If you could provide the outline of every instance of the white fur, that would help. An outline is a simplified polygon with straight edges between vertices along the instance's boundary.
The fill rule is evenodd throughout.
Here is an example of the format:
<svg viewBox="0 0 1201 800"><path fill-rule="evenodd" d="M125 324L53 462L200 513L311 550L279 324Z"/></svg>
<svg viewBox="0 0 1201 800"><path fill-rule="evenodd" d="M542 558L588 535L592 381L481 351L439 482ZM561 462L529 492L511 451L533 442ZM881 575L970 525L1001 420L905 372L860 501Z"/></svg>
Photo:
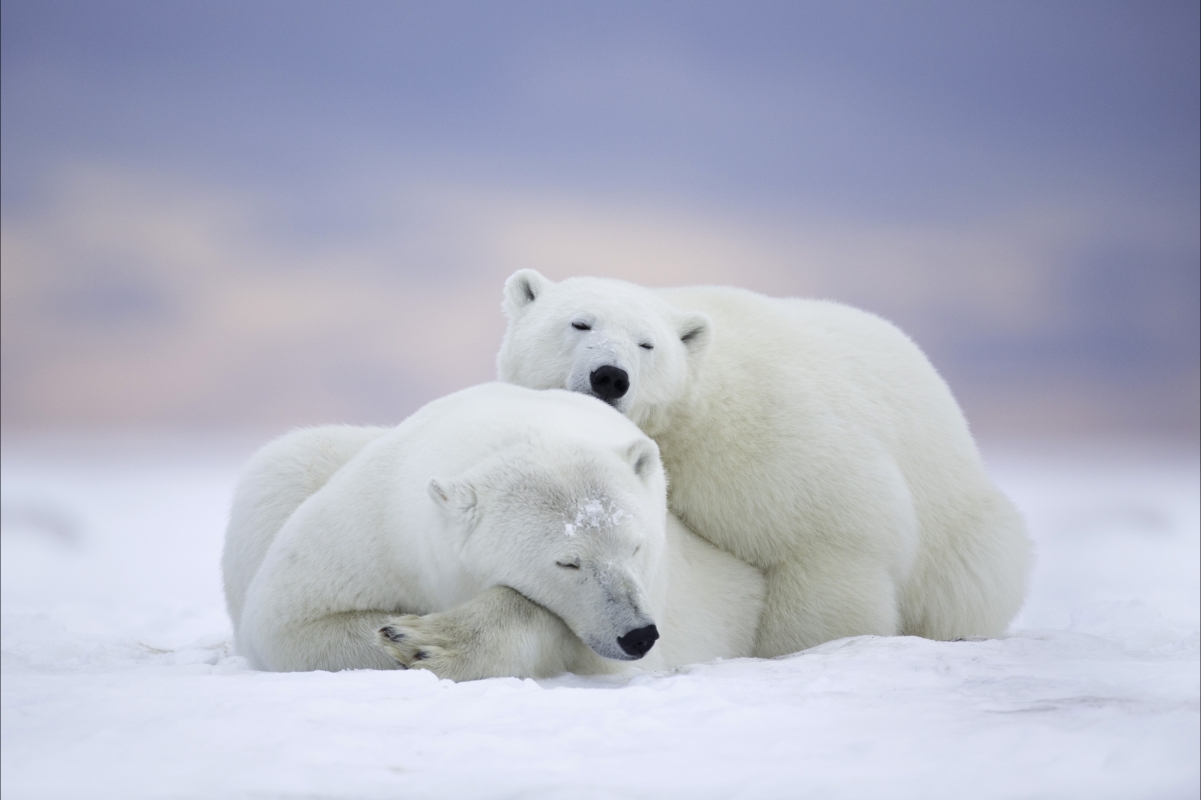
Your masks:
<svg viewBox="0 0 1201 800"><path fill-rule="evenodd" d="M653 623L662 637L637 666L650 669L751 653L764 593L761 573L694 536L666 513L665 480L656 445L630 422L595 399L567 392L537 392L505 384L487 384L432 402L394 429L337 426L295 431L266 446L252 460L235 494L223 561L227 603L240 650L259 668L274 670L422 667L453 679L613 671L629 658L616 643L619 636Z"/></svg>
<svg viewBox="0 0 1201 800"><path fill-rule="evenodd" d="M939 639L1000 635L1022 603L1030 548L1017 510L989 481L966 423L950 391L921 351L894 326L871 314L832 302L770 298L740 289L715 287L655 291L612 279L576 278L554 283L532 270L521 270L506 282L504 307L510 323L497 361L500 379L533 388L590 392L586 374L606 364L629 373L630 390L614 404L658 443L670 480L669 507L697 534L767 573L768 592L755 653L764 657L789 653L848 635L904 633Z"/></svg>

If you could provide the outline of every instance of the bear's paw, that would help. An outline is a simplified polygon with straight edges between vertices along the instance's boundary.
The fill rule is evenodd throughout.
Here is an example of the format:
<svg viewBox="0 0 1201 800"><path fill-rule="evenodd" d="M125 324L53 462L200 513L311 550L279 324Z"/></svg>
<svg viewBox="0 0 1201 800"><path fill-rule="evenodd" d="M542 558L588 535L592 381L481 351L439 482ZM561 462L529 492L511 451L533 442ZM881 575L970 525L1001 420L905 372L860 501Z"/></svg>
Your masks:
<svg viewBox="0 0 1201 800"><path fill-rule="evenodd" d="M377 633L377 644L404 669L420 668L432 671L440 678L455 680L469 679L476 676L470 674L465 656L465 646L470 635L459 626L447 621L444 614L431 614L426 616L406 615L394 617L389 624L380 628Z"/></svg>

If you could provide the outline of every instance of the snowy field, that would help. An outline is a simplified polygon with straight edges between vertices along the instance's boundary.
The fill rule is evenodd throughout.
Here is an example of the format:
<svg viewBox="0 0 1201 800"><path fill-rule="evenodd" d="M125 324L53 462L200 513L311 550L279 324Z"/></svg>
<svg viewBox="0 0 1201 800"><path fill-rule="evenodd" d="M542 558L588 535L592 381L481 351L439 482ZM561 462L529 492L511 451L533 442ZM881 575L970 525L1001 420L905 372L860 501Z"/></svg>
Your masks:
<svg viewBox="0 0 1201 800"><path fill-rule="evenodd" d="M1099 447L1066 451L986 448L995 476L1026 514L1039 552L1028 603L1008 636L1002 640L944 643L908 638L856 637L777 660L740 659L629 679L492 680L454 685L423 671L274 674L253 672L232 652L217 565L228 499L245 449L209 442L147 444L20 440L6 435L3 448L2 793L4 798L97 798L1197 798L1199 790L1199 478L1197 453Z"/></svg>

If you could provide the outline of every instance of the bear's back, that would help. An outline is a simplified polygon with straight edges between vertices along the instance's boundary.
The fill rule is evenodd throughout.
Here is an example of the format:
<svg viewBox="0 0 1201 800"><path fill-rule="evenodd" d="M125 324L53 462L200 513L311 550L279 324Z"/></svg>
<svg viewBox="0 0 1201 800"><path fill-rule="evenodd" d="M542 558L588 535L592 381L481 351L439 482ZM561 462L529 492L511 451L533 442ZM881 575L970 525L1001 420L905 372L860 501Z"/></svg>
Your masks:
<svg viewBox="0 0 1201 800"><path fill-rule="evenodd" d="M244 470L235 490L222 558L223 580L228 611L236 629L239 622L246 591L275 536L298 507L321 488L368 444L387 433L389 428L332 425L294 430L272 441L256 452Z"/></svg>
<svg viewBox="0 0 1201 800"><path fill-rule="evenodd" d="M390 436L395 442L383 446L404 449L407 459L448 474L466 469L488 455L522 440L535 441L575 442L587 447L611 448L616 444L647 438L636 425L598 399L562 390L535 390L500 381L470 387L430 402L404 421Z"/></svg>

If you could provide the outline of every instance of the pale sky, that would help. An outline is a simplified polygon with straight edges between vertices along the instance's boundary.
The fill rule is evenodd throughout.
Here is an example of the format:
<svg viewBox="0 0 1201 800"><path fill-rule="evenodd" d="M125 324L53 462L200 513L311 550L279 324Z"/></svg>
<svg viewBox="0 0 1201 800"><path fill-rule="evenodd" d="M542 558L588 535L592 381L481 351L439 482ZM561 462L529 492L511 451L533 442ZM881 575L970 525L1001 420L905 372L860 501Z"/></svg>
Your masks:
<svg viewBox="0 0 1201 800"><path fill-rule="evenodd" d="M822 295L865 307L897 322L929 352L980 431L1000 435L1125 434L1198 435L1199 14L1196 2L1114 3L65 3L4 0L2 29L3 419L5 427L277 427L329 421L395 422L430 398L490 378L501 331L500 285L512 270L530 265L553 277L603 273L654 285L725 282L777 294Z"/></svg>

